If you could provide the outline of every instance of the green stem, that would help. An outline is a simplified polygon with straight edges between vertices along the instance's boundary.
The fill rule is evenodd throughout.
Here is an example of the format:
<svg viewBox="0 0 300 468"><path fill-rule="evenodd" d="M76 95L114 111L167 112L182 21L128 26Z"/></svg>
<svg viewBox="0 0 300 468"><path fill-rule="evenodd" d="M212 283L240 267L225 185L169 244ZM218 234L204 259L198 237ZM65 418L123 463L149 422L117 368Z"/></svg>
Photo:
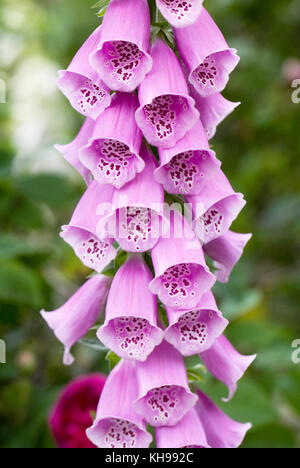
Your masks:
<svg viewBox="0 0 300 468"><path fill-rule="evenodd" d="M148 0L149 7L150 11L151 19L151 24L155 23L156 21L157 11L156 4L156 0Z"/></svg>

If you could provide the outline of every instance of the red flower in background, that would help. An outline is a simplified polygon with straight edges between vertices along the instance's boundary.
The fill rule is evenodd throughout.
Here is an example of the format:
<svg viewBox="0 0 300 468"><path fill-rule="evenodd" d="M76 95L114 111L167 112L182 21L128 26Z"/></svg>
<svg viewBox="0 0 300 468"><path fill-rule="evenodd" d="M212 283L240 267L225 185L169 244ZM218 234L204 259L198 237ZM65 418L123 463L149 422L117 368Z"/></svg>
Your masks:
<svg viewBox="0 0 300 468"><path fill-rule="evenodd" d="M57 444L61 448L96 448L86 437L86 430L92 423L92 417L91 412L96 411L98 402L106 380L106 376L99 374L95 374L80 377L74 380L64 388L50 412L49 422L51 430Z"/></svg>

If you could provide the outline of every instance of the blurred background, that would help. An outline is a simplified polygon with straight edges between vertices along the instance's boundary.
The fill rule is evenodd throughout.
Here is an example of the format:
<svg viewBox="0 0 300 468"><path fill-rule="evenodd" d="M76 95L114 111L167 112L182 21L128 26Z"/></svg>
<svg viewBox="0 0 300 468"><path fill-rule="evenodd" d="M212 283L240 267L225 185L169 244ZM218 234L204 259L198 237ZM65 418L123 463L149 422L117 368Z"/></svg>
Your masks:
<svg viewBox="0 0 300 468"><path fill-rule="evenodd" d="M75 346L76 364L69 369L62 366L62 349L39 315L40 309L52 310L63 303L76 289L90 272L77 260L73 252L58 236L60 226L68 222L77 201L84 189L81 179L63 160L53 147L55 143L63 144L73 140L83 120L56 89L56 70L66 68L78 48L99 22L92 7L96 0L0 0L0 79L6 83L6 103L0 105L0 336L7 343L7 364L0 364L0 447L55 447L47 426L47 414L62 385L81 374L94 371L108 371L108 364L99 350L79 344ZM236 190L244 193L248 204L233 227L238 232L253 232L253 237L227 285L219 285L214 289L221 309L231 322L227 334L239 351L246 354L258 353L258 358L241 383L232 402L220 405L229 415L240 421L251 421L253 426L244 443L243 447L300 447L300 365L292 362L292 342L300 337L300 285L299 281L300 217L300 136L299 126L300 106L292 102L292 81L300 76L300 0L206 0L205 5L223 31L231 46L237 48L241 56L240 66L233 74L224 96L243 103L221 126L212 144ZM220 403L220 397L226 396L226 389L205 374L201 387Z"/></svg>

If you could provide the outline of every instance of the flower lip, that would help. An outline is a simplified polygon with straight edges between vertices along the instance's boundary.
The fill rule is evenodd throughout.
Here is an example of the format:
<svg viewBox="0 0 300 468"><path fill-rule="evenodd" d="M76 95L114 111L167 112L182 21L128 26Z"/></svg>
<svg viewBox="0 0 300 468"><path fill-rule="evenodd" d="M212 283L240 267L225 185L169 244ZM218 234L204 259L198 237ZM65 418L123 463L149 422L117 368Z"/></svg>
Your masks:
<svg viewBox="0 0 300 468"><path fill-rule="evenodd" d="M145 206L140 205L138 206L127 206L126 208L120 209L115 213L118 217L117 226L118 231L116 238L122 248L130 252L136 252L138 253L150 250L156 245L160 237L167 228L168 226L168 220L165 218L163 213L152 210Z"/></svg>
<svg viewBox="0 0 300 468"><path fill-rule="evenodd" d="M187 195L197 194L203 187L208 177L213 175L215 169L220 166L215 158L215 153L210 150L192 150L179 153L172 157L168 163L162 165L156 170L155 175L156 180L162 184L168 193Z"/></svg>
<svg viewBox="0 0 300 468"><path fill-rule="evenodd" d="M120 418L100 418L95 421L92 427L88 428L86 432L88 437L98 448L147 448L150 444L152 440L152 436L136 423Z"/></svg>
<svg viewBox="0 0 300 468"><path fill-rule="evenodd" d="M135 112L138 106L138 100L136 95L132 93L116 93L112 99L111 106L102 113L98 118L88 141L79 152L79 159L84 166L91 170L96 180L104 184L108 183L119 189L134 178L138 172L139 173L144 170L145 164L139 153L141 148L142 138L142 134L135 121Z"/></svg>
<svg viewBox="0 0 300 468"><path fill-rule="evenodd" d="M177 385L167 385L160 387L151 389L146 393L138 398L134 403L134 407L137 412L142 415L143 414L146 421L154 427L163 426L172 426L178 423L182 418L197 402L197 396L189 390L183 386Z"/></svg>
<svg viewBox="0 0 300 468"><path fill-rule="evenodd" d="M152 145L167 148L173 147L195 124L199 117L199 113L195 107L195 100L186 93L173 93L156 95L142 104L136 111L136 120L146 139Z"/></svg>
<svg viewBox="0 0 300 468"><path fill-rule="evenodd" d="M198 236L203 238L205 244L219 237L228 231L231 225L245 205L244 195L240 193L234 193L221 197L217 198L214 204L209 207L201 213L201 203L197 205L197 214L193 221L193 227L198 234Z"/></svg>
<svg viewBox="0 0 300 468"><path fill-rule="evenodd" d="M160 275L155 277L151 282L149 286L152 293L158 295L160 299L165 305L178 310L195 308L202 294L213 286L215 282L215 277L210 272L208 267L200 263L196 263L191 263L172 264Z"/></svg>
<svg viewBox="0 0 300 468"><path fill-rule="evenodd" d="M134 91L150 71L153 63L151 56L144 50L140 50L138 43L125 41L120 38L117 38L112 41L101 41L98 49L93 52L90 56L90 61L93 67L98 71L108 87L116 91L129 92Z"/></svg>
<svg viewBox="0 0 300 468"><path fill-rule="evenodd" d="M57 85L70 102L71 104L78 112L95 120L111 103L111 96L108 87L98 78L93 79L80 73L69 70L59 70L58 73L59 77L57 81Z"/></svg>
<svg viewBox="0 0 300 468"><path fill-rule="evenodd" d="M139 154L135 152L133 146L129 147L126 141L107 138L99 136L98 138L92 139L91 138L87 146L81 149L79 157L81 163L91 171L98 182L106 184L109 183L119 189L134 178L136 174L142 172L145 166L143 161Z"/></svg>
<svg viewBox="0 0 300 468"><path fill-rule="evenodd" d="M159 154L161 163L160 167L155 170L155 179L162 184L167 192L176 194L177 193L185 195L195 195L200 192L207 181L212 178L215 173L220 167L221 163L216 157L215 152L211 150L203 126L199 120L191 130L172 148L159 148Z"/></svg>
<svg viewBox="0 0 300 468"><path fill-rule="evenodd" d="M165 333L165 339L171 344L178 349L183 356L190 356L205 351L210 348L216 339L223 333L229 322L225 319L220 311L216 307L212 308L206 307L199 302L199 306L193 310L189 311L174 311L167 309L170 324Z"/></svg>
<svg viewBox="0 0 300 468"><path fill-rule="evenodd" d="M62 226L62 230L60 234L60 237L71 246L78 257L79 257L83 264L89 268L93 269L99 273L101 273L106 266L115 258L117 253L115 248L114 248L112 239L100 239L92 232L79 225L71 225Z"/></svg>
<svg viewBox="0 0 300 468"><path fill-rule="evenodd" d="M226 49L217 51L203 58L203 61L189 73L189 81L203 98L222 92L225 88L229 80L229 76L232 70L236 67L240 60L237 54L237 50L233 48Z"/></svg>
<svg viewBox="0 0 300 468"><path fill-rule="evenodd" d="M142 317L134 316L120 317L122 316L106 321L105 323L98 331L97 335L100 341L101 341L122 358L141 361L145 361L154 348L162 342L164 335L162 330L157 325Z"/></svg>

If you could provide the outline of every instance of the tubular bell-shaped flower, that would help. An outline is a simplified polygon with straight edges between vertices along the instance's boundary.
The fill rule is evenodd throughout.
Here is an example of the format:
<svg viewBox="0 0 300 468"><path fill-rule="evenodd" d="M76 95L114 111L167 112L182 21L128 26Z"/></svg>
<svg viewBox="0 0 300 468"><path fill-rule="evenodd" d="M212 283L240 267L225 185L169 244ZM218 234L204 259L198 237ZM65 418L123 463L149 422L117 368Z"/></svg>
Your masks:
<svg viewBox="0 0 300 468"><path fill-rule="evenodd" d="M161 165L155 172L155 179L162 184L167 192L175 194L192 195L199 193L205 184L213 175L222 164L217 159L214 151L210 150L209 144L204 130L200 119L191 130L172 148L159 148L159 153Z"/></svg>
<svg viewBox="0 0 300 468"><path fill-rule="evenodd" d="M187 196L186 199L191 204L194 218L194 226L199 237L203 239L205 244L222 235L227 232L231 225L245 205L246 203L241 193L236 193L225 175L220 168L203 188L200 193L195 196Z"/></svg>
<svg viewBox="0 0 300 468"><path fill-rule="evenodd" d="M149 290L148 285L152 278L152 274L141 256L137 255L132 255L118 271L113 281L108 298L106 309L106 318L105 323L99 330L97 335L104 344L122 358L145 361L154 348L162 342L163 338L163 332L157 325L157 302L155 297Z"/></svg>
<svg viewBox="0 0 300 468"><path fill-rule="evenodd" d="M197 19L201 11L203 0L156 0L157 6L162 14L165 18L172 26L180 28L181 27L185 27L194 23Z"/></svg>
<svg viewBox="0 0 300 468"><path fill-rule="evenodd" d="M135 413L132 407L134 402L137 397L137 385L134 364L129 361L121 361L113 370L107 379L99 401L95 422L87 431L88 438L99 448L148 448L152 440L152 436L146 432L146 428L142 417Z"/></svg>
<svg viewBox="0 0 300 468"><path fill-rule="evenodd" d="M90 57L91 64L99 73L104 82L112 89L120 91L129 92L133 91L143 80L152 67L152 60L148 53L148 48L150 36L150 15L147 0L111 0L104 17L101 29L101 36L98 49L93 52Z"/></svg>
<svg viewBox="0 0 300 468"><path fill-rule="evenodd" d="M78 134L72 142L68 144L64 145L55 145L55 147L62 155L67 162L72 165L77 172L82 176L88 186L91 183L92 179L90 170L85 166L81 162L79 158L79 152L81 148L88 144L89 139L93 133L95 125L95 121L87 117Z"/></svg>
<svg viewBox="0 0 300 468"><path fill-rule="evenodd" d="M239 58L236 54L236 50L229 47L223 35L207 11L202 7L200 15L196 22L192 25L182 29L175 28L174 32L179 53L182 59L189 71L189 80L201 96L206 97L224 90L229 79L229 75L234 69L239 62Z"/></svg>
<svg viewBox="0 0 300 468"><path fill-rule="evenodd" d="M193 407L175 426L169 427L165 426L157 427L155 432L156 438L157 448L196 448L210 448L208 445L203 427L195 409Z"/></svg>
<svg viewBox="0 0 300 468"><path fill-rule="evenodd" d="M138 382L139 394L138 398L133 405L136 412L143 416L148 423L155 427L164 425L169 426L177 424L188 411L194 406L197 401L196 395L191 392L188 385L187 375L184 362L179 352L168 343L164 342L156 348L144 363L136 362L136 370Z"/></svg>
<svg viewBox="0 0 300 468"><path fill-rule="evenodd" d="M138 104L137 98L134 94L124 93L118 93L113 97L111 106L102 113L97 120L92 134L87 144L80 151L79 157L82 164L90 170L97 181L103 184L112 184L118 189L135 177L136 173L141 172L144 168L144 163L139 155L142 139L142 135L135 121L135 114Z"/></svg>
<svg viewBox="0 0 300 468"><path fill-rule="evenodd" d="M238 448L243 441L247 432L252 427L250 423L240 423L233 420L220 410L204 393L197 389L197 393L199 400L196 406L196 410L205 432L208 444L212 448L217 448L221 449L228 448Z"/></svg>
<svg viewBox="0 0 300 468"><path fill-rule="evenodd" d="M110 106L111 98L109 89L100 78L98 74L92 67L89 61L89 55L97 48L101 35L101 28L99 26L83 45L74 58L67 70L61 70L58 72L59 76L57 83L58 87L68 99L73 107L82 114L95 120L106 107Z"/></svg>
<svg viewBox="0 0 300 468"><path fill-rule="evenodd" d="M240 259L245 247L251 238L253 234L241 234L230 231L227 231L224 235L204 245L204 251L214 262L213 264L216 269L215 275L216 274L218 281L225 283L228 282L231 273L234 267Z"/></svg>
<svg viewBox="0 0 300 468"><path fill-rule="evenodd" d="M237 383L243 376L248 368L256 358L256 355L248 355L250 356L241 355L232 345L224 335L223 335L218 338L210 349L204 352L200 353L200 357L211 374L228 387L229 393L228 398L222 400L227 401L232 399L237 388Z"/></svg>
<svg viewBox="0 0 300 468"><path fill-rule="evenodd" d="M136 120L144 135L150 144L158 146L169 147L174 146L193 126L200 115L194 106L194 101L189 95L186 81L179 62L175 54L167 44L162 39L156 39L151 48L151 55L153 59L153 68L139 87L139 95L140 107L136 113Z"/></svg>
<svg viewBox="0 0 300 468"><path fill-rule="evenodd" d="M155 271L155 278L150 284L150 289L153 293L158 295L161 301L168 307L178 310L191 310L196 308L202 295L214 286L216 278L209 270L205 262L205 258L200 243L192 230L189 221L175 210L171 215L171 231L169 236L165 238L161 238L151 252L153 264Z"/></svg>
<svg viewBox="0 0 300 468"><path fill-rule="evenodd" d="M113 245L113 239L107 237L99 238L96 232L97 223L105 214L105 210L109 210L111 205L113 194L113 187L109 185L100 185L97 181L93 181L81 199L76 208L69 224L62 227L61 237L73 248L75 253L86 266L100 273L116 256L116 250ZM102 216L96 214L99 212L99 206L102 211Z"/></svg>
<svg viewBox="0 0 300 468"><path fill-rule="evenodd" d="M224 318L222 314L218 309L213 294L209 291L203 295L195 309L188 311L179 311L166 307L169 322L169 326L165 332L165 340L171 344L184 356L190 356L208 350L219 336L223 333L229 322Z"/></svg>
<svg viewBox="0 0 300 468"><path fill-rule="evenodd" d="M154 180L154 171L157 166L154 156L148 147L143 146L140 153L146 164L145 168L141 174L138 174L134 180L119 190L114 191L113 201L111 213L101 222L98 225L97 231L100 237L105 236L106 232L117 240L121 248L130 252L140 253L149 250L157 243L160 236L168 226L168 223L164 216L163 210L164 194L162 186Z"/></svg>
<svg viewBox="0 0 300 468"><path fill-rule="evenodd" d="M64 365L70 365L75 361L70 351L73 345L87 333L97 320L101 312L106 300L111 280L107 277L100 275L95 275L84 284L63 306L56 310L51 312L41 311L41 315L47 323L49 327L53 330L55 335L65 348L64 357Z"/></svg>
<svg viewBox="0 0 300 468"><path fill-rule="evenodd" d="M194 86L190 86L190 94L194 99L196 104L195 105L200 114L200 118L207 135L208 139L213 138L216 132L218 125L236 109L240 104L239 102L235 103L230 101L225 98L219 93L206 97L201 97L193 87Z"/></svg>

